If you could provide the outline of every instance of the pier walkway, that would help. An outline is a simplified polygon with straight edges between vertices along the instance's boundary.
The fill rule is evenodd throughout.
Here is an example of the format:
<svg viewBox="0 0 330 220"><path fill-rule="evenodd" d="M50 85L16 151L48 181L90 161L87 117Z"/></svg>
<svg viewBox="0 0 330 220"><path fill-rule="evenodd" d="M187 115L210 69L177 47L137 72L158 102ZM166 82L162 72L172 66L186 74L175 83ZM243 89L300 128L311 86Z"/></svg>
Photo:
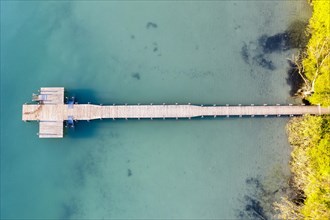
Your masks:
<svg viewBox="0 0 330 220"><path fill-rule="evenodd" d="M27 121L39 121L40 125L38 134L40 138L59 138L63 137L63 122L69 120L83 120L106 119L108 118L113 119L166 119L173 118L171 119L202 117L225 117L236 116L240 117L247 116L294 116L308 114L317 115L326 114L330 114L330 108L325 108L320 106L288 105L279 105L269 106L265 105L259 106L249 105L251 106L231 106L227 105L221 106L202 106L189 104L185 105L178 104L170 105L163 104L159 105L108 105L78 104L74 103L68 104L64 104L64 88L52 88L41 88L39 95L33 95L33 101L38 101L38 104L24 104L22 112L22 120Z"/></svg>

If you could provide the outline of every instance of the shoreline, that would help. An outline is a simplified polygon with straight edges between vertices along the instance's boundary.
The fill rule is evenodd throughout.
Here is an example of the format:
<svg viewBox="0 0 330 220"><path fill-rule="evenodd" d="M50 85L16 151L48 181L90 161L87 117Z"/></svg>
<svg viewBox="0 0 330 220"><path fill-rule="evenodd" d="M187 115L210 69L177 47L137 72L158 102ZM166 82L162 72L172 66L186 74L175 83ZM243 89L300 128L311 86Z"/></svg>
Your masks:
<svg viewBox="0 0 330 220"><path fill-rule="evenodd" d="M278 217L288 219L302 219L306 218L317 219L330 219L330 170L329 166L330 160L330 116L316 116L306 115L300 118L294 118L289 121L286 127L289 142L292 148L290 164L291 174L289 191L282 197L280 202L274 202L274 209L280 211ZM310 37L307 45L292 62L292 67L289 71L289 77L288 81L292 82L292 91L296 90L299 97L304 101L314 105L330 106L330 83L329 79L330 53L330 35L329 31L330 25L328 12L330 8L328 3L317 1L309 1L314 10L307 29L309 33Z"/></svg>

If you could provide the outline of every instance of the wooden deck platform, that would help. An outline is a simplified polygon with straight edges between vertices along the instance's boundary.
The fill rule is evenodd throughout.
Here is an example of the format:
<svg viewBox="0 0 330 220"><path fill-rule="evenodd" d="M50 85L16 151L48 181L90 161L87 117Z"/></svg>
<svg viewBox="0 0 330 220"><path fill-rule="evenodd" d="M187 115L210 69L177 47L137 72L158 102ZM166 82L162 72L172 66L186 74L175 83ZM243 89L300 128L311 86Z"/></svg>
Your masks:
<svg viewBox="0 0 330 220"><path fill-rule="evenodd" d="M39 132L38 134L40 138L62 138L63 136L63 121L40 121L39 126Z"/></svg>
<svg viewBox="0 0 330 220"><path fill-rule="evenodd" d="M111 118L117 119L144 118L189 118L205 116L274 116L297 115L311 114L315 115L326 114L330 114L330 109L317 106L219 106L213 107L190 105L135 105L105 106L86 104L74 104L72 109L65 104L57 104L55 105L23 105L23 121L64 121L71 117L75 120L89 120Z"/></svg>
<svg viewBox="0 0 330 220"><path fill-rule="evenodd" d="M38 98L41 98L37 101L41 101L41 103L46 104L63 104L64 102L64 88L62 87L49 87L47 88L41 88L39 91Z"/></svg>
<svg viewBox="0 0 330 220"><path fill-rule="evenodd" d="M35 120L39 121L39 132L38 134L40 138L63 138L63 127L64 120L57 118L59 112L53 111L49 111L48 106L59 107L64 104L64 87L44 87L39 90L39 94L32 94L32 101L36 101L40 103L37 105L23 105L23 120Z"/></svg>
<svg viewBox="0 0 330 220"><path fill-rule="evenodd" d="M162 119L171 118L177 119L182 118L187 118L211 116L211 117L224 116L222 117L239 116L289 116L309 114L315 115L330 114L330 107L326 108L319 106L293 106L289 105L259 106L208 106L186 105L112 105L107 106L87 104L74 104L72 105L64 104L64 88L41 88L40 94L46 95L47 100L43 100L38 104L23 104L22 119L25 121L40 121L39 138L59 138L63 137L63 122L71 118L75 120L85 120L104 119L108 118L113 119L138 119L147 118L151 119L162 118Z"/></svg>

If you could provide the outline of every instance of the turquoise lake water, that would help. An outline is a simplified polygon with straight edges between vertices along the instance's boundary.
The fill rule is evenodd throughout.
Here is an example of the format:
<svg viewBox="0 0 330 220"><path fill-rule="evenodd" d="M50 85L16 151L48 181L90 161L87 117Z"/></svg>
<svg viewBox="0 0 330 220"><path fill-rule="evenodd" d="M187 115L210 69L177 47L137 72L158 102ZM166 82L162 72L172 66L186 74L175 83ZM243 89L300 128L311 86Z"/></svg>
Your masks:
<svg viewBox="0 0 330 220"><path fill-rule="evenodd" d="M54 1L1 1L1 219L93 219L126 218L236 219L244 208L244 197L247 193L246 179L258 176L267 177L276 169L288 172L289 148L285 131L286 118L246 118L179 120L141 120L108 120L78 123L75 130L69 130L64 139L37 139L38 124L21 122L21 104L31 101L31 94L43 86L62 86L81 103L88 102L108 104L117 103L159 103L238 104L290 103L289 86L286 81L288 65L286 59L295 51L291 50L264 54L259 40L262 35L270 36L284 31L292 21L308 19L308 8L305 0L297 1L117 1L76 1L72 2Z"/></svg>

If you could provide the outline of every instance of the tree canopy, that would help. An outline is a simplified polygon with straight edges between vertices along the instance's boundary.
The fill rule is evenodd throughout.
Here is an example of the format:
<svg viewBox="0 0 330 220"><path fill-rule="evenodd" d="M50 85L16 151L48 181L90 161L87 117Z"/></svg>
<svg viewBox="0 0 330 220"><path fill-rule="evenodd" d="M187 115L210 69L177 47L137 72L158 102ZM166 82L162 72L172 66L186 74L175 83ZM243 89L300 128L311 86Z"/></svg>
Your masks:
<svg viewBox="0 0 330 220"><path fill-rule="evenodd" d="M324 106L330 106L330 16L329 12L330 10L330 6L329 1L322 1L316 0L311 2L313 9L313 14L309 22L308 31L311 36L310 40L309 40L303 61L302 60L304 74L309 81L309 85L308 85L311 95L307 99L313 104L320 104Z"/></svg>
<svg viewBox="0 0 330 220"><path fill-rule="evenodd" d="M289 194L281 199L283 200L274 205L280 212L279 218L290 219L330 219L330 116L314 116L306 115L306 116L291 119L287 126L287 131L292 149L291 157L292 187L296 193ZM299 72L306 84L304 89L308 100L313 104L320 104L324 106L330 106L330 13L330 5L329 1L312 0L311 3L313 7L313 14L309 22L308 32L311 36L306 49L302 58L302 63L298 63L298 68Z"/></svg>

